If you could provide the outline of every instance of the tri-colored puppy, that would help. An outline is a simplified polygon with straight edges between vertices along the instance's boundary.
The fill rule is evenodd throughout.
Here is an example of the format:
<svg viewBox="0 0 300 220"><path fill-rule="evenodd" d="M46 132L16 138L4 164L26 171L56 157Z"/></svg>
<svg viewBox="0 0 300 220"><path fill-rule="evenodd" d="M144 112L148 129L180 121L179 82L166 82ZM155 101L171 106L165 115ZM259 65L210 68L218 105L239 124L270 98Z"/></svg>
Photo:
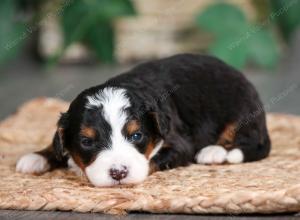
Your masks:
<svg viewBox="0 0 300 220"><path fill-rule="evenodd" d="M141 182L152 172L188 165L192 163L207 164L238 163L260 160L268 155L270 150L270 142L266 128L265 113L257 93L254 88L241 73L213 57L187 54L183 54L141 64L126 73L113 78L101 85L90 88L80 93L71 104L68 111L62 114L58 122L58 127L53 139L53 143L47 148L41 151L25 155L19 160L16 167L17 171L25 173L41 173L57 168L67 166L68 162L80 168L94 186L106 186Z"/></svg>

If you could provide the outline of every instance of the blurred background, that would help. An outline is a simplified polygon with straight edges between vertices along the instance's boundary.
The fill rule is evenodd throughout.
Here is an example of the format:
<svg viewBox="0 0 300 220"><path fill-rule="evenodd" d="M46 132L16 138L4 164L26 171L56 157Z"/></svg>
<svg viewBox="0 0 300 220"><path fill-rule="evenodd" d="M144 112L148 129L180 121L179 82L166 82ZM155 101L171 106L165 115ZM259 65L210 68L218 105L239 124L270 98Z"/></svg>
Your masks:
<svg viewBox="0 0 300 220"><path fill-rule="evenodd" d="M0 0L0 120L14 112L19 105L33 97L48 96L70 101L83 89L102 83L107 79L124 71L145 60L159 58L185 52L212 54L242 71L258 89L267 111L300 114L299 89L300 77L300 0L133 0Z"/></svg>

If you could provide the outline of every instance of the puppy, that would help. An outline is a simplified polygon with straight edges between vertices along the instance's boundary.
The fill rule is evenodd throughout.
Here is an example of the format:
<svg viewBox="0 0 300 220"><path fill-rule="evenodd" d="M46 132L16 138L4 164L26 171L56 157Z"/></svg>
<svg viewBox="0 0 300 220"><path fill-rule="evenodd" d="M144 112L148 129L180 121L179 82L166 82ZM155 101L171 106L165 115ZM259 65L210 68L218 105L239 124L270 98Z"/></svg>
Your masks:
<svg viewBox="0 0 300 220"><path fill-rule="evenodd" d="M152 172L165 170L188 165L192 163L205 164L220 164L227 163L232 164L259 160L266 157L269 153L271 145L266 127L265 113L258 95L254 88L241 73L217 59L209 56L182 54L167 58L144 63L123 74L113 78L102 84L85 90L73 100L67 112L62 114L57 124L57 130L54 136L52 144L44 150L25 155L17 162L16 170L23 173L41 173L72 164L83 172L92 184L96 186L110 186L120 184L129 184L141 182Z"/></svg>

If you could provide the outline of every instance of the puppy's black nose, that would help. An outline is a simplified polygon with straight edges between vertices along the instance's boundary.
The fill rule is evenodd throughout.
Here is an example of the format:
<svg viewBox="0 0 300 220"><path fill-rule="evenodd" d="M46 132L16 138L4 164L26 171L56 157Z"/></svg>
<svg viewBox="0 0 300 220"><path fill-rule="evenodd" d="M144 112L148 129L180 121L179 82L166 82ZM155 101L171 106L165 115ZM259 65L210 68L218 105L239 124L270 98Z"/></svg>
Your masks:
<svg viewBox="0 0 300 220"><path fill-rule="evenodd" d="M112 178L113 179L119 181L127 177L128 173L128 170L126 166L122 166L121 168L112 168L109 170L110 174L110 175Z"/></svg>

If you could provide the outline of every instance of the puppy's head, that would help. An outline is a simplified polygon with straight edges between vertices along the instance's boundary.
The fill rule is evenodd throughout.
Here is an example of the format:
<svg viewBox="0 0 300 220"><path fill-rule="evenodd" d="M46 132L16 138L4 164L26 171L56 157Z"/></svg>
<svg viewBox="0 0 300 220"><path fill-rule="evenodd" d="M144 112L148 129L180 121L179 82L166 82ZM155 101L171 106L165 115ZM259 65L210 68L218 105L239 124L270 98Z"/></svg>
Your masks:
<svg viewBox="0 0 300 220"><path fill-rule="evenodd" d="M91 183L96 186L107 186L119 184L128 184L141 182L146 178L149 172L149 160L156 154L163 144L163 138L168 129L168 123L163 118L155 107L155 103L149 104L145 103L143 99L137 97L133 97L126 89L108 87L100 89L94 89L88 90L79 95L71 104L68 112L63 114L58 124L58 129L57 133L59 142L54 145L59 157L66 150L77 165L84 172Z"/></svg>

